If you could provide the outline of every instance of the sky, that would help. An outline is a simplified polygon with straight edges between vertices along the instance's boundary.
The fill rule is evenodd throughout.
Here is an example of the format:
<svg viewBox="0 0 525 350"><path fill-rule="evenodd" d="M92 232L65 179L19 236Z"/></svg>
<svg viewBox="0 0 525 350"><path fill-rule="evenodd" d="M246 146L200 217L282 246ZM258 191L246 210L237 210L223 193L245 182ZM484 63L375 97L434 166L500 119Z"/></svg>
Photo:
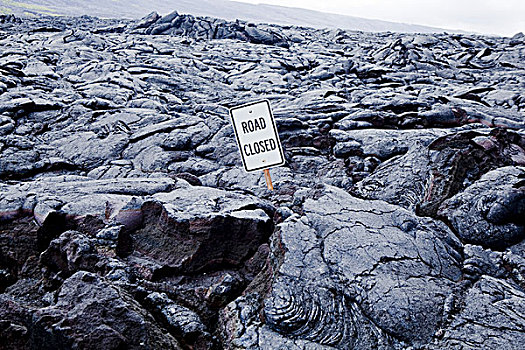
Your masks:
<svg viewBox="0 0 525 350"><path fill-rule="evenodd" d="M305 8L320 11L381 20L425 25L447 29L456 29L487 34L493 34L511 36L521 31L525 33L525 0L392 0L323 0L319 1L305 0L234 0L254 4L261 3L293 7Z"/></svg>

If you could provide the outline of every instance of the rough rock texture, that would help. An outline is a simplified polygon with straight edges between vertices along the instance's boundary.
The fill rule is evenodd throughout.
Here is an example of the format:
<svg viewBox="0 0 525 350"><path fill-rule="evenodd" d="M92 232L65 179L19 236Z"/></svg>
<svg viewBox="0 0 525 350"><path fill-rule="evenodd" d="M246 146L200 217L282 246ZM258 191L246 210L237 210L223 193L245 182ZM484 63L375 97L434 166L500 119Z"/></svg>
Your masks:
<svg viewBox="0 0 525 350"><path fill-rule="evenodd" d="M525 347L525 175L525 43L523 34L508 38L472 35L367 33L233 22L174 13L164 16L153 13L140 20L0 16L0 348L17 349L143 349L521 349ZM265 98L271 102L286 160L285 166L270 170L276 190L267 191L262 173L244 174L228 114L228 107Z"/></svg>
<svg viewBox="0 0 525 350"><path fill-rule="evenodd" d="M269 26L242 23L238 21L233 23L214 18L208 18L195 17L191 15L180 15L175 11L161 18L157 13L154 12L147 16L131 28L131 33L149 34L156 35L182 35L197 39L234 39L259 44L275 45L283 47L289 47L288 40Z"/></svg>
<svg viewBox="0 0 525 350"><path fill-rule="evenodd" d="M50 306L25 305L8 295L2 295L0 301L1 307L0 316L2 320L2 347L13 349L63 349L80 348L93 349L99 347L106 349L119 349L124 348L137 349L146 348L181 349L175 338L157 325L153 317L146 311L128 293L97 275L86 271L79 271L64 282L50 301Z"/></svg>
<svg viewBox="0 0 525 350"><path fill-rule="evenodd" d="M487 173L464 191L445 201L442 205L438 214L446 217L463 241L467 242L500 249L521 241L525 238L525 180L525 167L504 167Z"/></svg>
<svg viewBox="0 0 525 350"><path fill-rule="evenodd" d="M525 166L525 152L523 148L524 137L517 132L496 129L489 132L471 131L466 131L437 138L427 145L422 142L415 143L407 153L401 156L393 158L379 166L373 174L356 185L355 193L366 198L381 199L410 208L416 208L421 215L436 216L440 205L447 199L462 191L488 171L509 165Z"/></svg>
<svg viewBox="0 0 525 350"><path fill-rule="evenodd" d="M216 268L223 265L239 265L256 252L259 246L266 242L273 230L272 220L263 209L264 204L252 198L203 187L202 188L189 187L176 191L154 195L152 200L144 203L141 210L144 216L143 228L132 234L133 250L142 256L146 256L164 267L179 270L185 273L193 273ZM272 206L266 205L268 212L272 213Z"/></svg>
<svg viewBox="0 0 525 350"><path fill-rule="evenodd" d="M42 343L49 348L94 348L98 346L115 349L123 347L136 348L179 348L176 339L155 324L153 317L141 307L139 303L118 287L91 273L83 271L79 271L64 282L56 294L56 302L35 312L32 320L50 339L42 339ZM104 315L104 322L100 324L100 315ZM66 344L61 343L67 338ZM90 329L91 333L84 333Z"/></svg>
<svg viewBox="0 0 525 350"><path fill-rule="evenodd" d="M465 305L455 318L436 345L429 347L433 349L453 348L472 349L486 348L491 349L501 348L510 349L521 349L525 343L523 332L525 325L524 311L525 305L523 301L525 295L522 290L517 289L504 282L488 276L484 276L469 290L463 302Z"/></svg>
<svg viewBox="0 0 525 350"><path fill-rule="evenodd" d="M317 192L316 199L307 199L303 206L303 216L292 216L280 225L272 243L272 263L276 266L268 266L267 289L261 304L252 307L261 310L266 323L263 327L283 335L341 348L389 348L395 341L417 345L424 344L430 340L443 320L445 301L461 277L461 243L444 224L427 218L419 218L408 211L381 201L364 201L353 197L341 190L330 187ZM250 333L263 332L233 308L224 314L227 332L226 338L231 339L232 345L247 348L265 347L257 337L250 337ZM275 342L285 342L279 336L275 336ZM259 314L253 313L255 319Z"/></svg>

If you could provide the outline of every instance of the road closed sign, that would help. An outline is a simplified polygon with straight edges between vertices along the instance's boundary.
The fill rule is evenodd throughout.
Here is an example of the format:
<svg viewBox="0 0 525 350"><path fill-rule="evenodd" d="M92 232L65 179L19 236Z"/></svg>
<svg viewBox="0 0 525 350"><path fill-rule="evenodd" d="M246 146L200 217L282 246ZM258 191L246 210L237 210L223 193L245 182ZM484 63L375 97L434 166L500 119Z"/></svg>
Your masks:
<svg viewBox="0 0 525 350"><path fill-rule="evenodd" d="M245 170L248 172L267 169L285 164L282 148L273 116L271 112L269 101L264 100L257 102L251 103L231 108L230 114L238 145Z"/></svg>

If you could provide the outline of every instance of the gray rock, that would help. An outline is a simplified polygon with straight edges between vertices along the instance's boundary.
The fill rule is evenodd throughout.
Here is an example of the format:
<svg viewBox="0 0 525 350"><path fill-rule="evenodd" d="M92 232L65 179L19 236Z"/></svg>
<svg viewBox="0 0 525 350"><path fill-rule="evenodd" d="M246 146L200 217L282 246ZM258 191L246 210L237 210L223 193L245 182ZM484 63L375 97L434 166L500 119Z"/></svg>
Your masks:
<svg viewBox="0 0 525 350"><path fill-rule="evenodd" d="M284 47L289 47L288 40L279 33L263 27L251 24L245 25L239 25L239 23L231 23L221 20L213 19L209 18L195 17L191 15L180 15L175 11L161 18L157 13L153 12L148 15L135 24L131 29L132 33L161 34L173 34L186 35L193 38L200 39L238 39L257 44L274 45Z"/></svg>
<svg viewBox="0 0 525 350"><path fill-rule="evenodd" d="M516 33L510 40L509 44L512 45L519 45L524 43L525 41L525 36L522 31L518 33Z"/></svg>
<svg viewBox="0 0 525 350"><path fill-rule="evenodd" d="M441 330L441 339L435 340L429 349L441 349L445 348L456 349L477 349L481 347L488 349L521 349L525 341L523 330L525 326L525 321L523 317L525 305L524 300L525 294L521 291L498 279L484 275L467 293L463 301L464 305L450 325Z"/></svg>
<svg viewBox="0 0 525 350"><path fill-rule="evenodd" d="M146 297L145 301L153 311L153 313L162 319L168 324L172 331L177 337L182 339L183 344L201 349L208 349L212 347L211 336L207 331L199 316L194 312L187 308L176 304L164 293L155 292L150 294Z"/></svg>
<svg viewBox="0 0 525 350"><path fill-rule="evenodd" d="M288 47L287 41L278 33L260 29L255 26L248 26L244 29L250 41L257 44L258 43L271 45L275 45L284 47Z"/></svg>
<svg viewBox="0 0 525 350"><path fill-rule="evenodd" d="M443 202L440 207L438 215L445 217L464 242L477 244L496 249L503 249L525 238L525 185L522 180L525 176L525 167L505 167L491 171L484 175L477 181L462 192Z"/></svg>
<svg viewBox="0 0 525 350"><path fill-rule="evenodd" d="M232 346L252 333L261 334L270 329L292 339L300 339L343 348L389 348L394 338L412 344L423 344L431 339L442 321L445 300L451 288L460 280L461 244L444 224L429 219L419 218L404 209L378 201L365 201L352 197L340 190L328 187L316 196L317 200L307 199L304 204L304 217L293 216L285 221L274 236L271 265L265 273L269 275L253 282L248 294L231 304L222 316L225 324L238 323L246 328L233 336L227 328L224 337L232 337ZM266 322L262 324L255 322L258 313L254 309L263 308ZM264 293L262 304L258 304L256 294ZM254 346L262 346L255 340Z"/></svg>
<svg viewBox="0 0 525 350"><path fill-rule="evenodd" d="M415 143L413 147L409 149L405 155L394 157L378 166L372 174L363 180L359 182L353 190L360 196L369 199L381 199L393 204L399 205L405 208L415 210L418 204L423 201L425 194L425 186L428 180L430 163L426 147L419 143Z"/></svg>
<svg viewBox="0 0 525 350"><path fill-rule="evenodd" d="M338 137L346 139L345 143L351 141L358 142L361 146L362 154L371 156L375 156L381 159L387 159L397 155L406 153L410 147L417 143L428 145L437 137L446 135L449 131L436 129L428 129L424 131L412 130L382 130L368 129L366 130L350 130L340 134ZM334 152L341 147L337 143L334 148Z"/></svg>
<svg viewBox="0 0 525 350"><path fill-rule="evenodd" d="M465 34L370 33L230 21L171 12L162 16L152 13L140 20L41 16L32 18L0 17L0 342L9 348L171 348L300 349L511 348L520 344L520 319L509 310L520 310L525 288L525 255L522 215L522 179L517 171L525 165L525 115L523 33L510 38ZM262 99L271 101L287 164L271 170L275 191L268 191L262 172L244 173L228 112L230 107Z"/></svg>
<svg viewBox="0 0 525 350"><path fill-rule="evenodd" d="M81 270L95 272L97 269L96 265L100 259L97 253L94 242L87 237L78 232L72 231L66 231L57 238L51 241L49 246L40 256L40 262L44 265L56 271L57 270L64 272L65 275L71 275L77 271Z"/></svg>
<svg viewBox="0 0 525 350"><path fill-rule="evenodd" d="M171 132L162 143L162 147L167 149L180 150L187 150L196 148L204 141L210 136L211 132L207 125L203 123L198 124L184 129L177 129Z"/></svg>
<svg viewBox="0 0 525 350"><path fill-rule="evenodd" d="M135 28L143 28L147 27L152 24L159 20L160 16L159 14L155 12L151 12L137 23L135 26Z"/></svg>
<svg viewBox="0 0 525 350"><path fill-rule="evenodd" d="M51 240L70 228L82 228L93 233L104 227L106 223L115 223L124 225L128 229L133 229L140 225L142 218L140 211L145 196L164 191L169 191L177 186L175 180L166 178L152 179L100 180L94 180L84 177L65 177L44 178L37 181L4 187L4 190L0 196L0 218L10 221L14 219L29 218L33 219L39 228L39 239L43 251ZM179 185L184 186L185 182L179 180Z"/></svg>
<svg viewBox="0 0 525 350"><path fill-rule="evenodd" d="M374 173L356 186L356 193L366 198L383 199L395 204L399 204L406 208L416 209L421 215L436 216L440 204L445 200L462 191L488 171L507 165L521 165L525 158L522 159L521 137L514 133L495 130L489 132L480 132L467 131L438 138L434 140L426 147L420 143L414 145L406 155L393 158L379 166Z"/></svg>
<svg viewBox="0 0 525 350"><path fill-rule="evenodd" d="M139 230L132 235L133 245L135 252L163 266L189 273L212 269L216 265L238 265L246 258L254 253L257 249L271 234L273 226L269 216L274 210L271 206L253 197L243 196L203 187L188 187L167 193L154 195L152 199L144 203L141 209L144 220L144 229Z"/></svg>
<svg viewBox="0 0 525 350"><path fill-rule="evenodd" d="M2 320L2 331L0 334L0 340L6 345L18 349L31 349L42 345L41 339L32 339L30 330L31 324L31 315L30 311L19 303L13 298L13 297L3 294L0 297L0 316Z"/></svg>
<svg viewBox="0 0 525 350"><path fill-rule="evenodd" d="M38 335L46 348L88 347L101 346L108 349L116 349L123 346L137 349L144 347L174 349L181 348L175 339L163 329L156 324L152 316L139 305L127 292L92 273L81 271L76 273L64 282L57 294L57 301L49 307L40 309L35 312L33 318L34 326L44 334ZM86 335L79 337L78 334Z"/></svg>
<svg viewBox="0 0 525 350"><path fill-rule="evenodd" d="M0 166L0 179L18 178L22 178L33 173L38 169L43 168L43 166L39 152L32 150L22 150L12 147L14 148L7 148L1 151Z"/></svg>
<svg viewBox="0 0 525 350"><path fill-rule="evenodd" d="M128 139L126 135L111 135L105 138L99 138L94 132L87 132L85 133L79 133L55 142L53 145L57 148L60 156L69 160L74 164L83 169L91 169L102 164L106 163L108 159L116 159L128 144Z"/></svg>
<svg viewBox="0 0 525 350"><path fill-rule="evenodd" d="M463 263L463 271L466 277L476 281L483 275L491 276L496 278L505 279L509 278L508 272L504 265L506 260L503 253L480 247L482 246L466 244L464 247L464 253L465 259Z"/></svg>
<svg viewBox="0 0 525 350"><path fill-rule="evenodd" d="M363 153L362 148L360 143L356 141L347 141L345 142L341 142L336 144L334 148L334 154L336 157L343 158L352 155L358 155Z"/></svg>

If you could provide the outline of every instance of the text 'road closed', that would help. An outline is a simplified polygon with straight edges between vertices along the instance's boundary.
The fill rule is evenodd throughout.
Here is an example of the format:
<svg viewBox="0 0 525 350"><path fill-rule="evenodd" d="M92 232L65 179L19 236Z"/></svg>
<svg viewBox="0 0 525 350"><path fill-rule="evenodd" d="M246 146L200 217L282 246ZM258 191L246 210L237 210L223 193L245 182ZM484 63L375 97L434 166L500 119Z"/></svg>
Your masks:
<svg viewBox="0 0 525 350"><path fill-rule="evenodd" d="M273 117L270 107L269 102L265 100L236 107L230 109L230 113L237 141L240 151L245 170L249 172L279 166L284 164L284 158L282 149Z"/></svg>

